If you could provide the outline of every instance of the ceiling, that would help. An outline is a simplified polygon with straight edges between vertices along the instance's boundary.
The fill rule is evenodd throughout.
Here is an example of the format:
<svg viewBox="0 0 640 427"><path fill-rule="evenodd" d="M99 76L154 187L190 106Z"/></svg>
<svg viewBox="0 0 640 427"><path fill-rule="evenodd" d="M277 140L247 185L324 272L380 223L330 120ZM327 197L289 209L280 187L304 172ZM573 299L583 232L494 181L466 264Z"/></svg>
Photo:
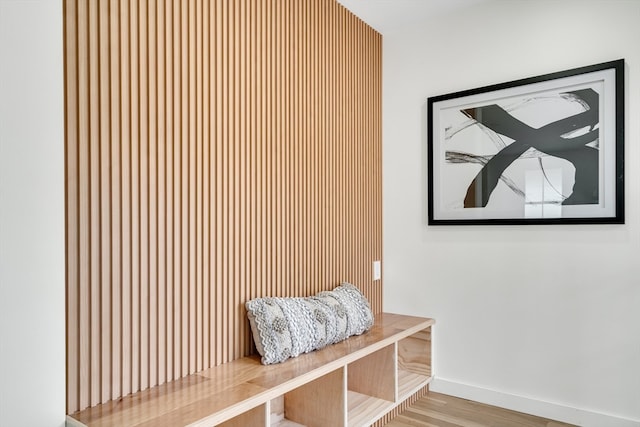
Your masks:
<svg viewBox="0 0 640 427"><path fill-rule="evenodd" d="M435 17L453 12L460 9L484 2L489 0L336 0L376 30L382 34L410 25L416 24Z"/></svg>

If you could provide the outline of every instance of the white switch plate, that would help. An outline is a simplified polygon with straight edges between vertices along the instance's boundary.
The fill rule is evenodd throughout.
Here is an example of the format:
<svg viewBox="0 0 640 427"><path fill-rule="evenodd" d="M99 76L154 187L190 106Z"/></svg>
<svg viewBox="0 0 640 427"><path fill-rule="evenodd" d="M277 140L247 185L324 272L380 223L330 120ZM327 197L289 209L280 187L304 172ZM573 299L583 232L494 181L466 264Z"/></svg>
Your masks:
<svg viewBox="0 0 640 427"><path fill-rule="evenodd" d="M381 261L378 260L373 262L373 280L380 280L381 278Z"/></svg>

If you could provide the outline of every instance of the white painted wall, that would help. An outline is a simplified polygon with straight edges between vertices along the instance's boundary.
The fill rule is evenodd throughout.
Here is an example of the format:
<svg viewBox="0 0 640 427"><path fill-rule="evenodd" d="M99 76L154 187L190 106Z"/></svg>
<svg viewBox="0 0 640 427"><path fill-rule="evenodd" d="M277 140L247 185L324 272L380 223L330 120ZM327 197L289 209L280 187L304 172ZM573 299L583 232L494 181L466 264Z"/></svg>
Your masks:
<svg viewBox="0 0 640 427"><path fill-rule="evenodd" d="M436 317L434 337L435 390L589 426L640 426L640 0L562 0L508 1L496 0L453 15L384 34L383 104L384 310ZM430 227L426 225L426 105L427 97L622 58L626 58L626 225Z"/></svg>
<svg viewBox="0 0 640 427"><path fill-rule="evenodd" d="M27 1L0 0L0 425L16 427L63 426L65 421L65 331L64 238L64 149L63 114L62 2L53 0Z"/></svg>

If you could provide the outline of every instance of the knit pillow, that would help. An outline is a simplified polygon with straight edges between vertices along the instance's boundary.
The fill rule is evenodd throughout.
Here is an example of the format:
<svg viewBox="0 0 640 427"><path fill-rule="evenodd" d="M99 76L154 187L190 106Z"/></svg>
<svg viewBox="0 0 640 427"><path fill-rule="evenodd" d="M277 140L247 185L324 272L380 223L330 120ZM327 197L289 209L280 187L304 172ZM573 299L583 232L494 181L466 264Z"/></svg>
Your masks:
<svg viewBox="0 0 640 427"><path fill-rule="evenodd" d="M373 315L368 301L356 286L348 283L344 283L330 291L321 292L315 296L303 298L291 298L269 297L255 299L245 302L254 340L263 364L279 363L304 353L310 352L343 340L353 335L361 335L373 326Z"/></svg>

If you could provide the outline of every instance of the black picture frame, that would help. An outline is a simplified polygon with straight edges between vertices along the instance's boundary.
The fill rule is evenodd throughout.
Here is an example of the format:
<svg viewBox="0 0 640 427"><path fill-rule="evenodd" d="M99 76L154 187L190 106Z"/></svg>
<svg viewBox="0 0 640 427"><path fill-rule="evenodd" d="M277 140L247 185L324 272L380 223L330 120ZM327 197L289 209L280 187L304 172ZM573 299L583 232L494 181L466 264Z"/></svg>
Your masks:
<svg viewBox="0 0 640 427"><path fill-rule="evenodd" d="M428 98L428 159L428 225L608 224L624 224L624 59L612 61Z"/></svg>

